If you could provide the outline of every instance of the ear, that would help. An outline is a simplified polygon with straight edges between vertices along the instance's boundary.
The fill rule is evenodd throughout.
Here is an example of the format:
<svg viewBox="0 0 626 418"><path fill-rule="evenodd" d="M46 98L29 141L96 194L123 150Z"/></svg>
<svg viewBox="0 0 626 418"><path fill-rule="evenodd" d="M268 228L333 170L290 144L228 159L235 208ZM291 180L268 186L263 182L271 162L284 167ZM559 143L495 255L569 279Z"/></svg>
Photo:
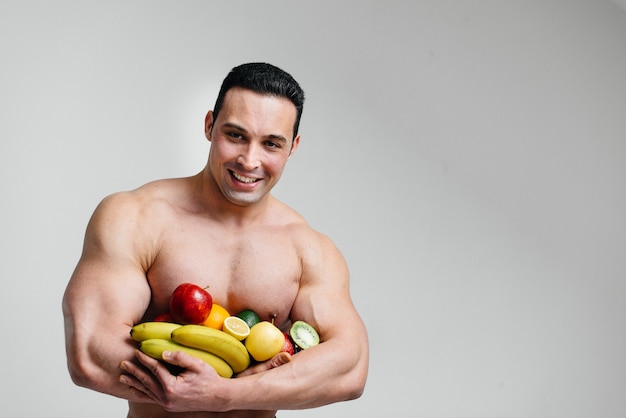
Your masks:
<svg viewBox="0 0 626 418"><path fill-rule="evenodd" d="M205 117L205 135L209 142L211 141L211 136L214 119L213 121L213 111L209 110Z"/></svg>
<svg viewBox="0 0 626 418"><path fill-rule="evenodd" d="M288 159L294 154L297 149L299 145L300 139L300 135L298 134L293 140L291 148Z"/></svg>

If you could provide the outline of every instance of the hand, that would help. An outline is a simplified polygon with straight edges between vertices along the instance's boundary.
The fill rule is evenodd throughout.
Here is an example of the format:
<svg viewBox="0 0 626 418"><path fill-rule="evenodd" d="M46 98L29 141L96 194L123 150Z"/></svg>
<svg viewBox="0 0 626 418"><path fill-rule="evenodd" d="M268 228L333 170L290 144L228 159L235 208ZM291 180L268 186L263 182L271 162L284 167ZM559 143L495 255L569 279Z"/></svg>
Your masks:
<svg viewBox="0 0 626 418"><path fill-rule="evenodd" d="M141 401L157 403L170 412L178 412L198 410L209 411L218 411L222 405L218 396L209 398L208 394L214 394L225 379L219 376L214 369L202 361L183 352L163 352L163 359L170 364L184 369L179 375L173 375L165 365L137 350L136 357L140 364L129 361L122 362L120 366L126 373L120 376L120 382L128 386ZM251 367L235 376L242 377L259 373L278 367L291 361L291 354L281 352L269 360Z"/></svg>
<svg viewBox="0 0 626 418"><path fill-rule="evenodd" d="M242 377L258 373L272 369L278 367L291 361L291 354L284 352L280 352L271 359L267 361L248 368L242 372L236 375L236 377Z"/></svg>
<svg viewBox="0 0 626 418"><path fill-rule="evenodd" d="M136 351L137 363L130 361L124 361L119 365L125 373L120 376L120 382L129 386L130 390L142 401L156 403L162 406L165 410L173 412L194 411L219 411L222 406L218 396L209 396L209 394L215 394L220 386L226 380L218 375L213 368L201 360L179 351L163 352L163 360L172 365L181 368L182 372L176 375L172 374L166 365L161 362L146 355L140 351Z"/></svg>

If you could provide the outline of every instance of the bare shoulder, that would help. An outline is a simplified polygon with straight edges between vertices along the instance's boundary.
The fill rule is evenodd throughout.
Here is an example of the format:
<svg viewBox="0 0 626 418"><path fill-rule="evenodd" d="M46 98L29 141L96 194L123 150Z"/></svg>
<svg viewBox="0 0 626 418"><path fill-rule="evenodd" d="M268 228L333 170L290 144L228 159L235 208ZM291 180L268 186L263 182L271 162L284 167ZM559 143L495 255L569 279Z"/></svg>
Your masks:
<svg viewBox="0 0 626 418"><path fill-rule="evenodd" d="M312 228L302 215L294 209L276 199L274 203L275 208L274 215L275 222L287 228L290 236L295 246L303 251L307 251L315 249L320 245L328 244L331 241L325 235Z"/></svg>
<svg viewBox="0 0 626 418"><path fill-rule="evenodd" d="M122 253L140 255L149 257L159 250L155 246L164 220L169 218L175 209L173 204L185 186L186 182L182 179L171 179L152 182L130 191L116 192L105 197L96 208L87 228L85 251L89 251L89 246L95 246L99 252L108 250ZM149 262L144 259L141 264Z"/></svg>
<svg viewBox="0 0 626 418"><path fill-rule="evenodd" d="M302 279L307 281L328 279L337 282L348 278L345 260L340 250L329 236L311 227L305 219L297 212L290 208L286 207L286 213L285 218L289 220L288 225L290 236L294 246L300 258L303 269L303 275Z"/></svg>
<svg viewBox="0 0 626 418"><path fill-rule="evenodd" d="M105 197L98 206L95 213L97 215L105 215L103 220L112 222L120 220L132 224L139 220L138 217L149 220L158 216L159 212L165 211L173 207L172 203L177 201L184 192L187 183L186 180L182 179L168 179L151 182L131 191L116 192Z"/></svg>

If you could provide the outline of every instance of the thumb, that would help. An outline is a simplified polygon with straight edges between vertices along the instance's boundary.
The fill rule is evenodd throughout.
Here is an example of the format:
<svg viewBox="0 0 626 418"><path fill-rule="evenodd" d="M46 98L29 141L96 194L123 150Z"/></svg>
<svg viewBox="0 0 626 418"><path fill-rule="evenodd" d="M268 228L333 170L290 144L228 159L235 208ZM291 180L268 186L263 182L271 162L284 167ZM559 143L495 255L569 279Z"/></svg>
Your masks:
<svg viewBox="0 0 626 418"><path fill-rule="evenodd" d="M201 360L186 353L182 351L164 351L162 354L162 359L171 365L180 367L180 368L194 371L198 371L202 366L206 364Z"/></svg>

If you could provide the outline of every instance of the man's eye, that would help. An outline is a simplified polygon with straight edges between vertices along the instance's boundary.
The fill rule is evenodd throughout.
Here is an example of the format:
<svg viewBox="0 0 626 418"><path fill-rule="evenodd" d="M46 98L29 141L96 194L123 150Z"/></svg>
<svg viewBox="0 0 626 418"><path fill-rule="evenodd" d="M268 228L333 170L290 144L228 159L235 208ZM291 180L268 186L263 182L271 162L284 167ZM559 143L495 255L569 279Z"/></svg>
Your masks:
<svg viewBox="0 0 626 418"><path fill-rule="evenodd" d="M266 146L270 148L280 148L280 144L275 142L269 141L267 143L266 141Z"/></svg>
<svg viewBox="0 0 626 418"><path fill-rule="evenodd" d="M232 138L237 139L239 140L243 138L243 136L241 134L232 132L227 134Z"/></svg>

